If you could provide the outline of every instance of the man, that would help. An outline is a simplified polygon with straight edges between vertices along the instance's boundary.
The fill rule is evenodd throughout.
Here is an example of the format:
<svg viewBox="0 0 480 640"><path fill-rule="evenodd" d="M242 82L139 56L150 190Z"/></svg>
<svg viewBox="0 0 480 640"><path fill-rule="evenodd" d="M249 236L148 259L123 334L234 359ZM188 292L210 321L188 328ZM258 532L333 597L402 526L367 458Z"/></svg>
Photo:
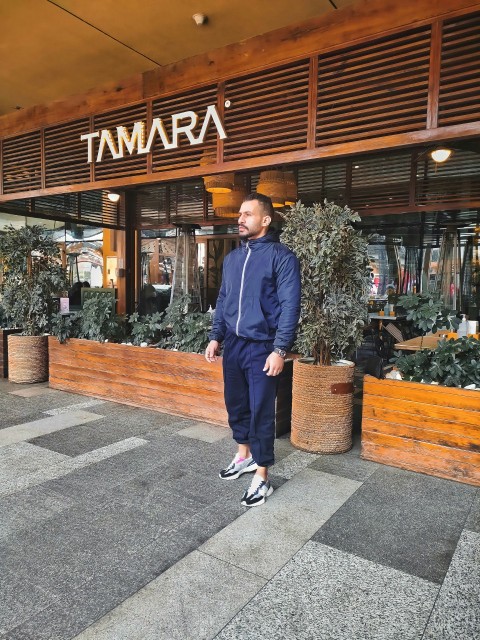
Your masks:
<svg viewBox="0 0 480 640"><path fill-rule="evenodd" d="M237 478L244 473L256 471L249 488L244 493L240 504L247 506L260 506L273 491L268 478L268 467L274 463L275 405L278 377L283 369L287 350L292 346L300 312L300 273L298 259L287 247L279 242L277 233L269 229L274 212L270 198L258 193L251 193L241 205L238 222L242 245L227 255L224 260L222 283L217 301L210 341L204 354L208 362L216 361L220 343L224 344L223 365L225 402L234 439L238 445L238 451L231 464L220 472L219 477L226 480Z"/></svg>

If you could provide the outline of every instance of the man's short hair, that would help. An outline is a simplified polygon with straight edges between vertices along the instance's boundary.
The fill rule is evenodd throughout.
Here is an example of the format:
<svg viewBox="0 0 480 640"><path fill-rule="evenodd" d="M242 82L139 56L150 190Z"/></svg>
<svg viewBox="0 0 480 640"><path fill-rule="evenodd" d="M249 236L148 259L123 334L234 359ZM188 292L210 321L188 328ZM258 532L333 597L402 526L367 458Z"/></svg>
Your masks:
<svg viewBox="0 0 480 640"><path fill-rule="evenodd" d="M274 210L271 199L267 196L263 194L255 192L253 192L244 198L243 202L251 201L253 200L257 200L263 208L265 215L269 215L273 221L274 217Z"/></svg>

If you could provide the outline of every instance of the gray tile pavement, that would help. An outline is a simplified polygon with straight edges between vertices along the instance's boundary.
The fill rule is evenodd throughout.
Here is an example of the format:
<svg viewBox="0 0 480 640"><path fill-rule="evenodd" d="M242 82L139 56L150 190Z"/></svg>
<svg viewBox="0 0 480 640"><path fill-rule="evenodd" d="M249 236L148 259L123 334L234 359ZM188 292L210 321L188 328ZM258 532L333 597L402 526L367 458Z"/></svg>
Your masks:
<svg viewBox="0 0 480 640"><path fill-rule="evenodd" d="M219 480L218 471L232 458L235 448L226 429L166 414L92 399L39 386L37 391L12 395L19 387L0 380L0 435L6 432L4 446L0 446L0 640L123 640L172 640L176 638L327 639L469 640L478 637L480 494L477 488L359 460L359 436L355 434L353 450L341 456L318 456L294 450L286 436L276 440L277 460L271 476L275 491L263 507L247 510L238 502L251 477L229 482ZM32 423L41 420L51 431L31 437Z"/></svg>

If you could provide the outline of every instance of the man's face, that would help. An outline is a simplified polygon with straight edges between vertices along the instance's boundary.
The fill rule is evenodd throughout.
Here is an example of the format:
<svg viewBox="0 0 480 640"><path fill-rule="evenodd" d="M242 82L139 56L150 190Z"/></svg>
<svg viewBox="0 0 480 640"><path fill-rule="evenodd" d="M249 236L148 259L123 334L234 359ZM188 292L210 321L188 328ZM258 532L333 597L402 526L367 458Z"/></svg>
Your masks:
<svg viewBox="0 0 480 640"><path fill-rule="evenodd" d="M256 239L266 234L271 220L270 216L266 214L262 206L258 200L244 201L240 208L238 221L239 231L239 237L242 239Z"/></svg>

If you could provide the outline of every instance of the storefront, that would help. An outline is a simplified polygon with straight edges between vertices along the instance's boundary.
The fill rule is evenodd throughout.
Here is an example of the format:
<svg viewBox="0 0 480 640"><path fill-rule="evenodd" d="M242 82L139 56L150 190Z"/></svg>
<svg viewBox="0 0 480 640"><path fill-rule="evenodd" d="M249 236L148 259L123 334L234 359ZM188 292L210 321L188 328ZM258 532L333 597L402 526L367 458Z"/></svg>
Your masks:
<svg viewBox="0 0 480 640"><path fill-rule="evenodd" d="M265 170L289 177L295 196L307 203L327 198L358 210L374 248L375 292L382 295L393 278L398 291L407 291L434 277L440 257L437 250L446 246L452 232L472 266L478 247L480 208L480 3L456 0L389 2L375 0L336 12L334 18L319 18L294 28L290 27L141 75L108 95L100 90L87 100L71 99L42 110L28 110L0 118L0 211L5 214L63 222L67 254L79 253L75 242L86 243L88 232L77 238L84 225L102 230L102 286L117 288L120 311L163 309L173 286L187 287L205 310L216 298L224 255L235 246L235 199L266 181ZM227 196L207 191L209 175L231 184ZM439 145L453 151L445 163L436 162L429 154ZM471 278L463 294L462 309L473 303ZM121 195L117 203L109 199L114 192ZM70 256L72 270L79 265Z"/></svg>

